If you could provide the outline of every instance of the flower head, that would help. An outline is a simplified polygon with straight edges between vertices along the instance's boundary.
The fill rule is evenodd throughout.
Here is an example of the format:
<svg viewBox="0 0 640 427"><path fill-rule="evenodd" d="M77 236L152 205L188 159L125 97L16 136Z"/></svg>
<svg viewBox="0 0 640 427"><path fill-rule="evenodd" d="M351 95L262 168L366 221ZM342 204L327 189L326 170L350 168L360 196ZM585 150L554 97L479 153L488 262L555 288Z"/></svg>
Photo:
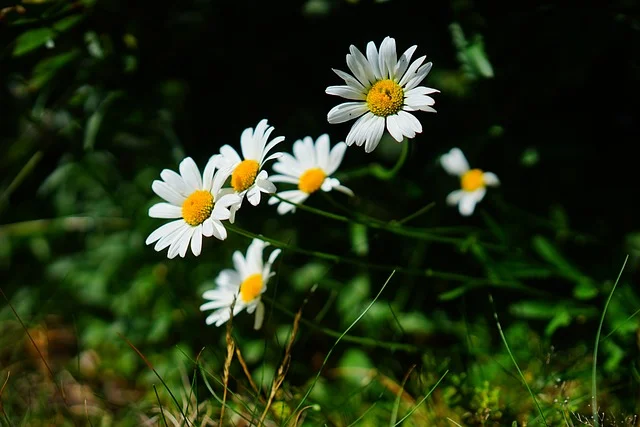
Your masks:
<svg viewBox="0 0 640 427"><path fill-rule="evenodd" d="M331 176L337 169L342 161L346 148L345 142L339 142L330 151L329 135L323 134L316 140L315 145L311 137L306 137L302 140L297 140L293 146L293 156L287 153L283 154L273 166L273 170L281 174L270 177L273 182L283 182L297 185L298 189L279 192L279 197L297 204L303 203L310 195L320 189L327 192L335 189L349 195L354 195L351 190L341 185L339 181ZM294 205L272 197L268 203L273 204L280 203L277 209L278 213L283 214L296 211Z"/></svg>
<svg viewBox="0 0 640 427"><path fill-rule="evenodd" d="M149 210L149 216L155 218L176 219L160 227L150 234L146 240L147 245L156 242L154 249L160 251L168 247L168 258L173 258L178 255L185 257L189 244L194 255L198 256L201 252L202 242L202 236L209 237L213 235L220 240L226 239L227 233L221 221L229 219L230 213L229 207L238 202L239 197L222 189L222 186L228 177L230 172L226 170L216 170L215 162L213 158L209 160L202 175L194 161L188 156L179 165L180 174L167 169L163 170L160 175L162 179L153 181L152 188L155 193L166 201L152 206Z"/></svg>
<svg viewBox="0 0 640 427"><path fill-rule="evenodd" d="M441 156L440 161L444 169L450 174L459 177L461 189L453 191L448 195L446 200L448 205L454 205L458 204L459 211L461 215L468 216L473 213L476 204L484 198L487 186L498 186L500 183L498 178L494 173L488 172L484 172L479 169L470 169L469 165L464 155L460 149L456 148L452 148L448 153Z"/></svg>
<svg viewBox="0 0 640 427"><path fill-rule="evenodd" d="M261 300L261 296L267 289L267 282L275 273L271 271L272 264L280 253L280 248L272 251L266 263L263 260L263 250L268 244L258 239L253 239L247 250L245 258L240 251L235 251L233 255L233 261L235 269L226 269L221 271L215 280L217 287L203 293L203 299L210 300L200 306L200 311L216 310L206 318L206 324L219 326L229 320L231 307L234 303L233 313L234 317L244 309L250 314L256 312L254 323L254 329L260 329L264 316L264 305Z"/></svg>
<svg viewBox="0 0 640 427"><path fill-rule="evenodd" d="M262 119L255 128L246 128L241 135L241 157L236 150L229 145L225 145L220 148L220 153L216 158L216 162L223 167L231 169L231 186L240 198L240 202L231 208L231 216L230 221L234 222L235 213L240 207L245 196L253 206L258 205L261 199L261 192L268 193L274 193L276 189L275 185L269 180L267 171L261 169L266 162L279 157L282 153L274 153L267 157L268 153L279 143L283 141L284 137L277 137L267 142L274 128L267 124L267 119Z"/></svg>
<svg viewBox="0 0 640 427"><path fill-rule="evenodd" d="M349 146L355 142L358 147L365 143L365 152L371 152L376 148L386 128L396 141L401 142L405 136L410 139L422 131L422 125L411 112L418 110L436 112L432 105L436 102L428 94L440 92L435 89L417 85L428 75L432 65L431 61L422 65L427 56L422 56L410 64L411 58L417 47L415 45L406 50L398 60L395 41L392 37L386 37L381 44L379 52L373 42L368 43L365 56L354 46L350 45L350 53L346 57L347 65L353 75L334 69L335 73L345 81L345 85L331 86L326 89L326 93L343 97L352 101L340 104L330 110L328 117L329 123L340 123L358 118L347 135L346 142Z"/></svg>

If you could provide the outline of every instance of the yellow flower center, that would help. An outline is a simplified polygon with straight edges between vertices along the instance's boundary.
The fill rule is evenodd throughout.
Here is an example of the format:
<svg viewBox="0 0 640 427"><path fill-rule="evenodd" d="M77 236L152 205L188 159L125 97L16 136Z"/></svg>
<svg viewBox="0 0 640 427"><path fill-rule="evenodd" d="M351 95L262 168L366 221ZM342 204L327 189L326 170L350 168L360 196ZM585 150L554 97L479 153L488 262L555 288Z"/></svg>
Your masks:
<svg viewBox="0 0 640 427"><path fill-rule="evenodd" d="M472 192L476 190L485 186L483 175L483 171L479 169L472 169L463 174L461 178L461 186L464 191Z"/></svg>
<svg viewBox="0 0 640 427"><path fill-rule="evenodd" d="M252 275L248 277L241 283L240 288L240 295L244 303L248 303L250 302L260 295L263 286L262 275L258 273Z"/></svg>
<svg viewBox="0 0 640 427"><path fill-rule="evenodd" d="M258 172L259 167L259 163L254 160L244 160L235 168L232 174L231 179L231 184L235 191L240 192L245 190L249 188L254 182Z"/></svg>
<svg viewBox="0 0 640 427"><path fill-rule="evenodd" d="M369 91L366 98L369 110L375 115L385 117L395 114L402 109L404 101L404 92L401 86L392 80L387 79L376 82Z"/></svg>
<svg viewBox="0 0 640 427"><path fill-rule="evenodd" d="M214 206L214 197L209 191L203 190L196 190L185 200L182 206L182 216L186 223L192 226L196 226L201 224L210 217L212 211Z"/></svg>
<svg viewBox="0 0 640 427"><path fill-rule="evenodd" d="M310 194L316 191L320 188L326 177L326 175L322 169L318 168L313 168L305 171L300 177L298 186L300 190L306 193Z"/></svg>

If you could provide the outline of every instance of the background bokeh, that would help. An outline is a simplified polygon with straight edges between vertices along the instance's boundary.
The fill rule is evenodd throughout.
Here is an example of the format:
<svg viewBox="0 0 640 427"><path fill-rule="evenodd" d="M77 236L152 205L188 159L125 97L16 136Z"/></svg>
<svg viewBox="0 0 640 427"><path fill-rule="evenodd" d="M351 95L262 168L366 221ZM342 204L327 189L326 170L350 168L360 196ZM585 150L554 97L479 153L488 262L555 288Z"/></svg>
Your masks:
<svg viewBox="0 0 640 427"><path fill-rule="evenodd" d="M370 415L373 425L392 411L395 394L384 388L362 390L357 369L342 376L340 368L373 369L400 384L412 365L417 367L406 386L416 401L448 368L450 372L423 416L447 426L446 415L465 425L482 425L482 394L497 426L538 414L506 354L492 315L498 314L517 359L523 363L549 417L589 410L591 355L602 309L626 255L630 257L605 319L603 334L616 330L601 346L603 407L623 418L638 406L637 290L638 226L636 142L638 138L639 18L635 2L615 1L601 6L569 5L559 2L523 2L504 5L454 0L446 2L313 0L302 2L216 1L148 2L32 0L0 3L0 271L2 275L0 307L0 381L12 371L5 408L11 419L84 413L82 401L39 406L18 397L30 392L46 403L55 393L46 378L70 375L99 415L124 422L151 417L158 402L172 402L166 394L156 399L151 385L160 383L126 339L139 349L175 391L197 359L219 377L225 356L225 328L207 327L198 308L220 269L231 267L231 253L247 248L250 239L232 232L227 240L205 239L202 256L168 260L143 242L162 221L148 218L147 209L159 200L150 189L162 168L174 169L188 155L202 167L223 143L238 147L241 132L267 117L287 152L296 139L328 133L333 143L344 140L352 123L329 125L325 115L341 99L324 94L325 87L342 83L331 68L347 70L345 58L351 43L363 51L368 42L394 36L400 52L413 45L435 65L423 84L436 88L436 114L416 113L425 130L410 142L408 159L393 180L383 180L366 171L372 162L392 168L402 147L387 136L372 154L352 145L337 176L357 194L352 200L341 194L309 198L308 205L351 217L354 212L384 221L399 220L433 202L435 206L405 225L423 236L417 239L359 224L338 222L303 210L281 218L272 206L244 207L236 223L241 229L286 243L267 293L268 316L262 331L253 331L250 315L235 318L233 333L253 375L267 385L280 363L293 315L308 297L290 368L281 400L294 409L331 349L335 349L310 399L322 408L308 418L347 426L374 400L383 402ZM461 147L472 165L496 173L502 181L467 219L443 200L459 184L439 167L438 157L453 147ZM337 333L344 331L373 299L392 270L384 266L409 268L413 274L397 272L368 313L349 333L380 342L376 346L347 340L334 347ZM345 259L337 263L301 252L295 248L334 254ZM571 400L563 405L547 388L559 387ZM198 403L211 397L200 381ZM409 344L411 351L393 348L384 342ZM46 351L39 356L25 331ZM242 370L233 377L242 391ZM48 359L52 374L40 362Z"/></svg>

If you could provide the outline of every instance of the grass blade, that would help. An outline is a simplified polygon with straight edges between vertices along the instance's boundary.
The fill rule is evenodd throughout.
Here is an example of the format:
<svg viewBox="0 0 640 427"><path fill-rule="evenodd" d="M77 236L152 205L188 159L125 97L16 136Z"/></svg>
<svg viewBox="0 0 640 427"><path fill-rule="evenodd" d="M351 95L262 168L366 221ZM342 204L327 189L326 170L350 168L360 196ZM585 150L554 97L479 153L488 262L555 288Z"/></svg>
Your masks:
<svg viewBox="0 0 640 427"><path fill-rule="evenodd" d="M489 294L489 299L493 308L494 316L497 326L499 333L504 344L510 357L518 372L522 381L526 387L533 400L542 419L545 425L548 426L546 419L537 399L529 386L512 353L500 324L498 317L497 312L495 308L493 298L491 294Z"/></svg>
<svg viewBox="0 0 640 427"><path fill-rule="evenodd" d="M597 381L596 377L597 365L597 355L601 332L608 306L610 302L624 270L629 257L629 255L627 255L620 270L617 278L608 297L604 307L598 328L594 347L592 373L592 404L591 402L594 427L599 427L600 423L599 424L597 401Z"/></svg>

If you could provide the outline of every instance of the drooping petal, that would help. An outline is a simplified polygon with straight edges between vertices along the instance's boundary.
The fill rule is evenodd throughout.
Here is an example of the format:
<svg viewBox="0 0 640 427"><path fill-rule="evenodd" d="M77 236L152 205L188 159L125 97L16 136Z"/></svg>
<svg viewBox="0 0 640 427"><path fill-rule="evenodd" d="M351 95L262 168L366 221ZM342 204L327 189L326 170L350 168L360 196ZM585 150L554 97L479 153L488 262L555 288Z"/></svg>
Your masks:
<svg viewBox="0 0 640 427"><path fill-rule="evenodd" d="M165 224L155 230L149 235L145 241L145 244L148 245L153 243L165 236L169 235L186 223L182 220L176 220L178 221L173 221Z"/></svg>
<svg viewBox="0 0 640 427"><path fill-rule="evenodd" d="M191 239L191 248L192 252L195 256L199 256L201 252L202 244L202 235L203 237L202 230L202 224L201 224L196 227L195 228L193 235Z"/></svg>

